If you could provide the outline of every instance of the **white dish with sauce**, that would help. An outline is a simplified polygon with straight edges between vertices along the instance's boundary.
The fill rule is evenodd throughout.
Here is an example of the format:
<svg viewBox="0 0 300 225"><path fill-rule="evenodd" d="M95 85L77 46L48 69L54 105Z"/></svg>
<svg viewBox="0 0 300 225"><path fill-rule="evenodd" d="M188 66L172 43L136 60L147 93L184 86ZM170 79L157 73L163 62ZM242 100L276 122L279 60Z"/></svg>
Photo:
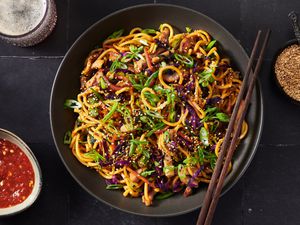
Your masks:
<svg viewBox="0 0 300 225"><path fill-rule="evenodd" d="M42 180L41 171L37 160L33 153L24 141L14 134L4 129L0 128L0 139L3 139L12 143L19 147L22 151L27 157L28 158L33 170L34 174L34 182L33 187L31 192L25 200L20 203L16 205L5 208L0 208L0 216L6 216L15 214L24 210L30 207L36 200L41 190L42 184ZM1 162L1 157L0 160Z"/></svg>

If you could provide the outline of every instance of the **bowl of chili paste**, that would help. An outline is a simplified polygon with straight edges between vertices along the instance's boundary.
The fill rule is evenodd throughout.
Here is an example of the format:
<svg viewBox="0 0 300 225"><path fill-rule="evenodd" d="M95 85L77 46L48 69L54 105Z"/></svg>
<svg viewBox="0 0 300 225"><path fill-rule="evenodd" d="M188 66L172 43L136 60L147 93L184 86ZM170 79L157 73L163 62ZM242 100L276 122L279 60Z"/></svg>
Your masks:
<svg viewBox="0 0 300 225"><path fill-rule="evenodd" d="M36 158L28 146L16 135L6 130L0 128L0 216L5 216L14 214L20 212L29 207L35 202L40 192L42 184L41 179L41 171L38 162Z"/></svg>

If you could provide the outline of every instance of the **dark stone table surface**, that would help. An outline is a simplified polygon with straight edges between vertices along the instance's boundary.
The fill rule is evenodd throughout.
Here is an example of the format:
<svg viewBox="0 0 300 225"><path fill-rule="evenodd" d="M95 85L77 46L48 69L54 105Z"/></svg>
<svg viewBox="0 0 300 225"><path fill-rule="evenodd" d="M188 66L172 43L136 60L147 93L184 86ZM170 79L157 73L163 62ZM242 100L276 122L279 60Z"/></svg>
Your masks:
<svg viewBox="0 0 300 225"><path fill-rule="evenodd" d="M0 218L0 225L51 225L90 225L97 224L110 225L114 224L127 225L164 225L195 224L198 211L171 218L152 218L137 216L121 212L98 201L84 191L68 173L57 154L51 134L49 118L49 104L50 92L56 71L66 52L70 46L82 32L99 19L119 9L138 4L147 3L153 3L153 1L121 0L108 1L100 0L56 0L58 13L58 23L53 33L42 43L34 47L24 48L15 47L0 41L0 127L4 128L16 133L26 141L36 155L40 163L43 174L43 189L39 199L31 208L16 216L5 218ZM292 104L279 91L274 82L272 71L272 62L275 52L288 40L293 38L292 28L287 15L292 9L300 12L300 0L294 0L201 0L154 0L154 3L167 3L181 5L194 9L205 14L214 19L230 31L246 50L249 55L257 29L271 28L272 33L271 37L260 75L264 101L264 129L258 150L248 170L235 186L225 195L220 199L213 223L215 225L291 225L300 224L300 106Z"/></svg>

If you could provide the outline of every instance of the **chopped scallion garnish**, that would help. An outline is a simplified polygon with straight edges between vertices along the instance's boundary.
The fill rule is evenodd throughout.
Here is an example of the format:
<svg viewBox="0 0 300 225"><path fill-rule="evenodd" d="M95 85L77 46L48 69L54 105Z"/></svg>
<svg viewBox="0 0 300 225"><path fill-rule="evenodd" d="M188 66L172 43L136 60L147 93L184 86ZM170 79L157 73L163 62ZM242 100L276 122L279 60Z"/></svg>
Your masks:
<svg viewBox="0 0 300 225"><path fill-rule="evenodd" d="M141 172L141 174L140 175L144 177L148 176L155 172L155 170L149 170L147 171L148 170Z"/></svg>
<svg viewBox="0 0 300 225"><path fill-rule="evenodd" d="M192 57L188 55L184 56L186 55L183 55L175 53L174 56L176 60L186 65L186 66L191 68L192 66L193 68L194 62L194 61Z"/></svg>
<svg viewBox="0 0 300 225"><path fill-rule="evenodd" d="M207 51L211 49L214 45L216 42L216 40L212 40L207 46L206 49Z"/></svg>
<svg viewBox="0 0 300 225"><path fill-rule="evenodd" d="M71 99L67 99L64 104L64 107L67 108L77 109L82 107L81 103L78 102L78 101Z"/></svg>
<svg viewBox="0 0 300 225"><path fill-rule="evenodd" d="M67 131L64 136L64 138L63 143L66 144L70 144L72 139L71 132L72 131Z"/></svg>
<svg viewBox="0 0 300 225"><path fill-rule="evenodd" d="M172 192L168 192L164 193L158 194L155 196L155 199L159 200L163 200L168 198L174 195L176 193Z"/></svg>
<svg viewBox="0 0 300 225"><path fill-rule="evenodd" d="M89 110L89 116L94 117L98 116L99 115L98 110L97 108L93 108Z"/></svg>
<svg viewBox="0 0 300 225"><path fill-rule="evenodd" d="M111 39L121 37L123 35L124 31L124 29L120 29L120 30L114 32L110 35L106 38L108 39Z"/></svg>
<svg viewBox="0 0 300 225"><path fill-rule="evenodd" d="M101 95L99 95L101 94L97 92L94 88L90 88L93 93L98 99L99 100L103 99Z"/></svg>
<svg viewBox="0 0 300 225"><path fill-rule="evenodd" d="M186 176L185 172L184 169L185 171L185 166L183 164L179 164L177 168L178 177L182 179L184 179Z"/></svg>
<svg viewBox="0 0 300 225"><path fill-rule="evenodd" d="M140 32L144 33L149 34L156 34L156 30L154 29L144 29Z"/></svg>
<svg viewBox="0 0 300 225"><path fill-rule="evenodd" d="M200 75L199 83L204 87L206 87L210 84L208 83L212 83L214 80L213 76L212 75L213 71L210 69L208 70L203 71Z"/></svg>
<svg viewBox="0 0 300 225"><path fill-rule="evenodd" d="M103 89L107 89L108 85L107 84L103 78L104 77L100 77L99 83L99 87L100 85L101 89L105 90Z"/></svg>
<svg viewBox="0 0 300 225"><path fill-rule="evenodd" d="M158 112L156 112L148 110L146 110L146 114L154 118L163 119L163 115L162 117Z"/></svg>
<svg viewBox="0 0 300 225"><path fill-rule="evenodd" d="M105 161L105 158L101 155L97 151L93 149L93 150L90 151L86 153L84 153L84 157L85 156L92 159L92 160L97 163L100 161L98 160Z"/></svg>
<svg viewBox="0 0 300 225"><path fill-rule="evenodd" d="M158 76L158 71L157 71L153 73L146 81L144 86L147 87L149 87L150 83L151 85L152 80L156 79Z"/></svg>
<svg viewBox="0 0 300 225"><path fill-rule="evenodd" d="M117 69L127 69L127 65L126 64L122 62L117 59L111 64L110 71L111 72L113 72Z"/></svg>
<svg viewBox="0 0 300 225"><path fill-rule="evenodd" d="M113 106L112 105L111 109L106 115L103 119L103 122L106 122L109 118L110 120L110 118L116 110L118 106L118 102L115 102Z"/></svg>
<svg viewBox="0 0 300 225"><path fill-rule="evenodd" d="M123 188L123 185L119 184L109 184L111 185L107 185L106 188L106 189L111 190L115 190Z"/></svg>
<svg viewBox="0 0 300 225"><path fill-rule="evenodd" d="M162 122L160 123L155 124L155 125L152 130L147 133L146 137L150 137L153 133L164 128L165 127L165 123Z"/></svg>
<svg viewBox="0 0 300 225"><path fill-rule="evenodd" d="M198 151L198 155L200 164L203 164L204 162L204 157L205 159L204 153L204 149L202 149L200 145L197 147Z"/></svg>
<svg viewBox="0 0 300 225"><path fill-rule="evenodd" d="M209 133L206 129L205 127L201 127L200 132L200 139L203 144L203 145L208 146L209 144Z"/></svg>
<svg viewBox="0 0 300 225"><path fill-rule="evenodd" d="M216 118L222 122L229 122L229 116L227 114L223 113L216 113Z"/></svg>
<svg viewBox="0 0 300 225"><path fill-rule="evenodd" d="M192 29L191 27L186 27L186 31L187 33L191 33Z"/></svg>

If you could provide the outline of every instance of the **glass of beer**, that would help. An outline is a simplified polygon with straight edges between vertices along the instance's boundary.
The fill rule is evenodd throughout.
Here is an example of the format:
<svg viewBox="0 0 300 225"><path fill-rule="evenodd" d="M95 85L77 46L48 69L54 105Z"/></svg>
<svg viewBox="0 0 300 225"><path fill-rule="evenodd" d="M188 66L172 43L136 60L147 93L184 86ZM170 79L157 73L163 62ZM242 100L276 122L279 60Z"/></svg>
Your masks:
<svg viewBox="0 0 300 225"><path fill-rule="evenodd" d="M37 44L44 40L52 31L56 25L57 17L56 6L54 0L0 0L0 38L1 38L12 44L23 47L32 46Z"/></svg>

